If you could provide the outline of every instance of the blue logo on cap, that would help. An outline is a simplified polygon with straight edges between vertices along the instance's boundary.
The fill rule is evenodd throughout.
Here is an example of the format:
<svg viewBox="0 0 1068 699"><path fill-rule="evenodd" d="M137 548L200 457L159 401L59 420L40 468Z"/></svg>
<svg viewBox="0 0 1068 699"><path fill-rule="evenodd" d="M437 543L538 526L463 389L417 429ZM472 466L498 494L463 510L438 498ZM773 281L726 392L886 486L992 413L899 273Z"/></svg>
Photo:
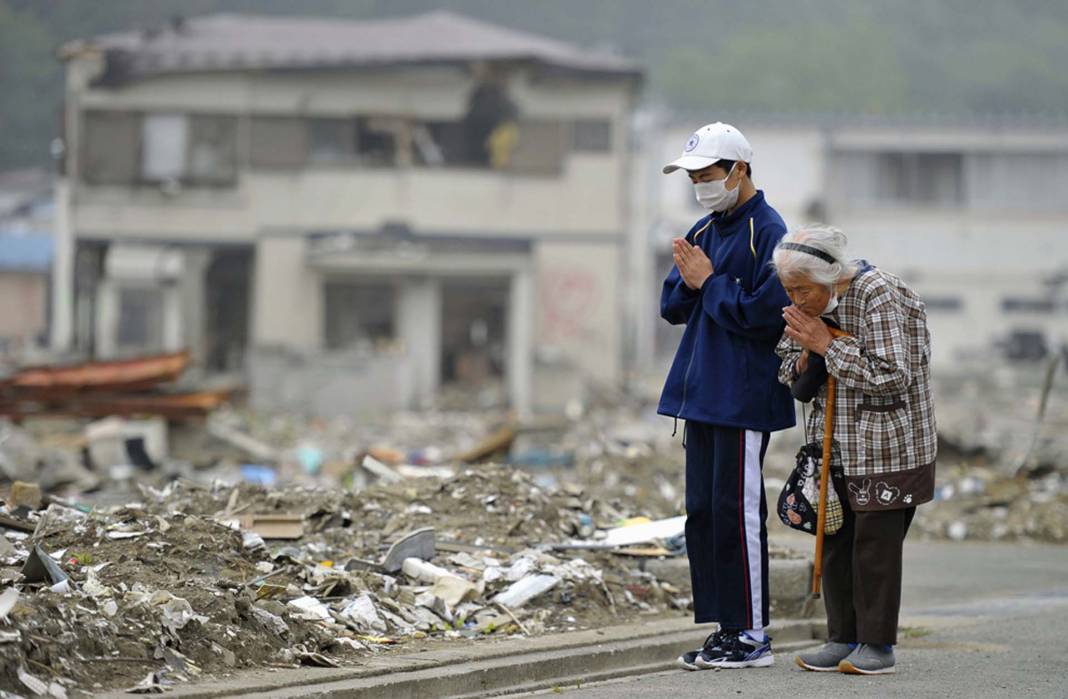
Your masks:
<svg viewBox="0 0 1068 699"><path fill-rule="evenodd" d="M697 146L700 139L699 134L695 133L690 138L686 144L684 148L684 152L690 152L694 150Z"/></svg>

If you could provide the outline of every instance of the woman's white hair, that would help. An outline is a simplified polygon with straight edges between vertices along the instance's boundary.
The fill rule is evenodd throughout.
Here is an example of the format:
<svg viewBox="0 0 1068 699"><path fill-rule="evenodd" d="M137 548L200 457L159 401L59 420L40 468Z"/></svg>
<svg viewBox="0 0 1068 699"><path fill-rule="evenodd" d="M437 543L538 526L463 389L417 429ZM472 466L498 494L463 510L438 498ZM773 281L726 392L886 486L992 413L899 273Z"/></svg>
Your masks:
<svg viewBox="0 0 1068 699"><path fill-rule="evenodd" d="M848 240L845 234L837 227L814 223L805 225L784 236L773 252L772 264L780 279L801 277L817 283L829 286L850 278L856 273L856 265L848 261L844 255ZM796 249L796 245L806 246L814 250ZM825 259L819 252L831 258L833 262Z"/></svg>

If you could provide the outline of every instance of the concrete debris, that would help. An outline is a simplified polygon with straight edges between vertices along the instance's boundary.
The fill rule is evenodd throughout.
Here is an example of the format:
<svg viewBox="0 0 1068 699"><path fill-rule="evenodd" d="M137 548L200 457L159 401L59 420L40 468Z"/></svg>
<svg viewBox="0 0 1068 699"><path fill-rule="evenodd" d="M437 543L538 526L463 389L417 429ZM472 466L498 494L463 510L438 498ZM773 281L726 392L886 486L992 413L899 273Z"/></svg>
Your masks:
<svg viewBox="0 0 1068 699"><path fill-rule="evenodd" d="M379 615L376 607L369 595L365 593L353 600L341 610L340 615L344 618L352 621L365 630L373 630L386 633L387 629L386 624Z"/></svg>
<svg viewBox="0 0 1068 699"><path fill-rule="evenodd" d="M162 683L160 678L161 672L151 672L139 682L133 686L124 690L128 693L137 694L154 694L165 692L165 687Z"/></svg>
<svg viewBox="0 0 1068 699"><path fill-rule="evenodd" d="M1068 469L1058 469L1048 465L1023 474L1013 476L1003 475L992 467L950 466L937 473L935 502L918 510L914 526L924 535L933 538L947 538L954 541L975 540L1030 540L1054 543L1068 543Z"/></svg>
<svg viewBox="0 0 1068 699"><path fill-rule="evenodd" d="M480 592L479 587L475 584L453 575L446 575L438 578L430 589L430 593L441 599L450 606L456 606L464 602L473 600Z"/></svg>
<svg viewBox="0 0 1068 699"><path fill-rule="evenodd" d="M11 611L18 601L20 594L18 590L10 586L0 594L0 621L6 622Z"/></svg>
<svg viewBox="0 0 1068 699"><path fill-rule="evenodd" d="M304 596L287 603L287 606L295 610L301 618L314 621L318 620L327 621L332 619L329 609L320 601L310 596Z"/></svg>
<svg viewBox="0 0 1068 699"><path fill-rule="evenodd" d="M383 569L389 573L395 573L401 570L404 560L410 558L415 558L427 561L435 557L435 539L433 527L427 527L409 533L403 536L391 546L381 564Z"/></svg>
<svg viewBox="0 0 1068 699"><path fill-rule="evenodd" d="M48 684L28 672L23 667L19 667L17 674L19 681L30 691L32 695L41 696L49 695Z"/></svg>
<svg viewBox="0 0 1068 699"><path fill-rule="evenodd" d="M251 436L247 435L217 419L211 418L207 424L207 430L213 436L247 453L260 462L270 463L277 460L277 452L274 448Z"/></svg>
<svg viewBox="0 0 1068 699"><path fill-rule="evenodd" d="M579 507L603 532L641 512L621 498L602 503L579 486L544 488L529 474L505 466L458 467L454 479L414 478L374 484L360 490L303 485L269 488L245 482L176 480L162 486L143 485L123 503L84 507L77 496L26 514L25 524L38 533L2 530L11 554L0 558L0 578L12 581L0 597L5 622L0 664L15 668L28 657L75 685L153 693L207 673L267 666L325 665L350 662L393 645L409 646L427 638L458 641L508 633L536 634L572 628L588 628L656 612L670 612L684 592L649 575L642 579L643 596L626 597L636 572L633 560L602 551L548 553L550 547L572 536L571 515ZM241 526L249 513L288 517L303 527L300 537L275 541ZM0 676L0 691L27 692L15 677ZM58 572L66 578L66 592L52 592ZM122 663L99 662L106 657L126 657ZM388 571L403 554L399 570Z"/></svg>
<svg viewBox="0 0 1068 699"><path fill-rule="evenodd" d="M376 459L370 455L366 455L361 463L362 467L372 475L381 480L388 483L393 483L401 480L404 478L393 469Z"/></svg>
<svg viewBox="0 0 1068 699"><path fill-rule="evenodd" d="M119 465L130 464L146 470L155 469L167 456L167 424L162 418L132 420L114 417L91 423L85 428L85 437L90 460L97 469L106 469Z"/></svg>
<svg viewBox="0 0 1068 699"><path fill-rule="evenodd" d="M45 583L53 585L65 582L69 578L52 557L50 556L38 545L33 547L26 559L22 569L23 580L28 583Z"/></svg>
<svg viewBox="0 0 1068 699"><path fill-rule="evenodd" d="M218 412L201 431L169 424L165 451L150 453L155 469L124 462L122 481L107 481L107 470L77 466L96 479L96 491L81 487L82 478L43 479L36 474L37 459L78 463L86 441L83 424L21 427L0 423L0 490L16 479L40 485L43 510L2 501L0 528L0 667L25 669L68 687L157 692L206 674L270 667L323 666L352 663L395 647L409 650L427 642L464 642L507 634L539 634L687 611L689 580L683 555L683 454L669 424L615 396L613 406L578 405L574 419L503 423L500 413L399 413L379 421ZM1043 456L1025 472L1008 471L985 448L939 456L938 502L920 509L915 526L920 533L936 537L1068 540L1065 462ZM801 436L773 440L766 466L769 494L788 471ZM0 692L28 693L13 671L0 675ZM500 459L500 464L465 465L464 460ZM66 581L66 593L50 589Z"/></svg>
<svg viewBox="0 0 1068 699"><path fill-rule="evenodd" d="M531 600L543 594L559 584L561 579L552 575L530 575L514 583L503 592L494 597L494 602L510 608L518 608L523 606Z"/></svg>

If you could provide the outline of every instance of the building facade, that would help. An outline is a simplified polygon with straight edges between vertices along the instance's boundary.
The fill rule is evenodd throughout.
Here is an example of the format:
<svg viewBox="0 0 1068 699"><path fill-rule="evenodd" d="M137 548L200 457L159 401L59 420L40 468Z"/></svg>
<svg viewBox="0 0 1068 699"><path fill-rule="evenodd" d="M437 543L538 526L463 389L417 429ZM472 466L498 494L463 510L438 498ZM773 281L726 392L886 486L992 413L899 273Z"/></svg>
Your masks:
<svg viewBox="0 0 1068 699"><path fill-rule="evenodd" d="M427 406L443 385L475 386L497 379L509 404L523 412L556 399L535 389L571 375L614 383L621 377L624 311L619 284L628 243L628 125L641 78L630 62L444 12L401 19L360 22L222 15L179 22L155 32L117 34L74 42L61 49L67 68L64 175L58 189L53 344L102 357L189 346L205 371L246 371L256 403L323 411Z"/></svg>

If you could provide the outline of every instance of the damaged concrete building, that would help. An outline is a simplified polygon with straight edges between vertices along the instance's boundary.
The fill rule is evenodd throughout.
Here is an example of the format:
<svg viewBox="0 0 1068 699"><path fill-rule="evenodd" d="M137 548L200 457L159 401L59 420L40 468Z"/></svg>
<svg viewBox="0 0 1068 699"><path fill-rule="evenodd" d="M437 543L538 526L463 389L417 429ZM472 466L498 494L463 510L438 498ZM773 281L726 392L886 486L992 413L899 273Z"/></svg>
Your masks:
<svg viewBox="0 0 1068 699"><path fill-rule="evenodd" d="M324 412L429 406L444 386L459 385L522 411L561 404L582 378L615 383L623 372L624 305L620 299L628 248L628 133L642 74L632 62L448 13L375 21L220 15L177 21L161 29L106 35L69 43L60 50L67 72L64 133L64 175L59 182L52 344L98 358L188 347L204 371L244 373L255 404Z"/></svg>

